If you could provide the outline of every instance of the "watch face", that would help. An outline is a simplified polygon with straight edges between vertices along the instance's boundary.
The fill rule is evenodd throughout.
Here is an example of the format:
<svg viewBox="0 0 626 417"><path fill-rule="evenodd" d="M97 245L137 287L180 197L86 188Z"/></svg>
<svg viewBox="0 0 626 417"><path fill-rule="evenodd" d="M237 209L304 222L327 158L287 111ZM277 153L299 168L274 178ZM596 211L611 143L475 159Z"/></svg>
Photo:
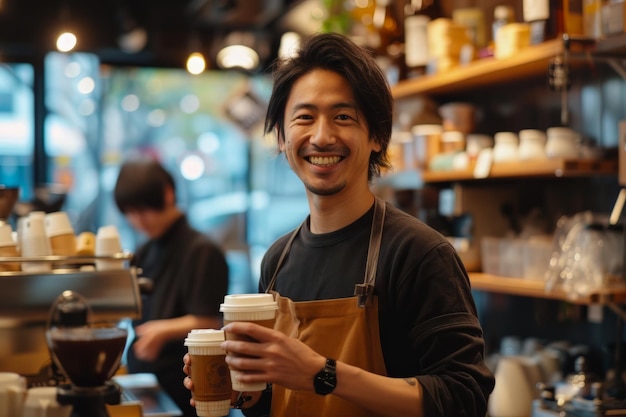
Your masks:
<svg viewBox="0 0 626 417"><path fill-rule="evenodd" d="M335 372L325 368L318 373L315 377L314 382L314 386L316 393L322 395L326 395L330 393L335 389L337 381Z"/></svg>

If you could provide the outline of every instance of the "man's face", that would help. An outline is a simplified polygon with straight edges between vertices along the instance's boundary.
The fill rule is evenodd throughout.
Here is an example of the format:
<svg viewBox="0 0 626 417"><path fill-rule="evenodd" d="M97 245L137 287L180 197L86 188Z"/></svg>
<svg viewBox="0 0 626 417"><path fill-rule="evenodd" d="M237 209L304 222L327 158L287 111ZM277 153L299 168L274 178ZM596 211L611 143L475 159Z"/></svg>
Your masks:
<svg viewBox="0 0 626 417"><path fill-rule="evenodd" d="M160 237L165 232L169 226L166 216L166 212L163 210L157 210L150 208L135 208L126 210L125 217L134 229L152 239Z"/></svg>
<svg viewBox="0 0 626 417"><path fill-rule="evenodd" d="M304 184L308 192L318 195L333 195L354 187L362 187L368 183L368 169L370 154L374 151L380 151L380 146L369 139L368 126L362 115L357 110L352 89L347 81L337 73L328 70L316 69L297 80L293 86L285 108L284 123L284 137L279 142L281 151L285 153L291 167Z"/></svg>

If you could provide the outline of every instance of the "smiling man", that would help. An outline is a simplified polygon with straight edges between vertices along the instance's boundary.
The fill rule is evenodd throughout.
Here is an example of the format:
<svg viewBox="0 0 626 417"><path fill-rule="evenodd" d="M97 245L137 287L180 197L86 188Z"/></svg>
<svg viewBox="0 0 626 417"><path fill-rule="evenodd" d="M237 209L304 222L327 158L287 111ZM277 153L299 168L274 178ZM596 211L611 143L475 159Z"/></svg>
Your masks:
<svg viewBox="0 0 626 417"><path fill-rule="evenodd" d="M266 132L275 132L280 150L305 187L310 213L298 229L278 239L267 252L262 263L259 291L272 293L280 306L274 330L249 323L230 323L226 330L250 337L256 341L228 340L223 343L229 366L242 372L244 382L268 382L268 389L262 393L242 393L234 405L243 409L246 416L345 416L484 417L495 379L484 363L484 342L466 271L454 249L444 237L424 223L374 196L369 183L388 163L387 150L391 133L393 102L385 77L369 53L342 35L320 34L307 39L296 56L277 65L266 120ZM184 370L188 373L192 364L186 355ZM184 385L192 389L192 382L186 377Z"/></svg>

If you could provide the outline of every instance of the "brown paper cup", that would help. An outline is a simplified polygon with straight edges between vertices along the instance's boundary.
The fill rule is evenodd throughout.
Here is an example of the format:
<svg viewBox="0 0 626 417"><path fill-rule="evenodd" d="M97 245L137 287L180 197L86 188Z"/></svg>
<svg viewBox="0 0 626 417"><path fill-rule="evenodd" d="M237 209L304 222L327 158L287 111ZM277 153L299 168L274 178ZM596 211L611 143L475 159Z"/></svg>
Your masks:
<svg viewBox="0 0 626 417"><path fill-rule="evenodd" d="M220 417L229 415L232 390L229 370L225 360L225 352L221 349L220 345L224 338L223 330L205 329L195 329L190 332L185 340L192 363L190 376L194 385L192 396L195 402L197 415L203 417Z"/></svg>
<svg viewBox="0 0 626 417"><path fill-rule="evenodd" d="M11 244L13 245L0 246L0 257L19 257L20 255L16 244ZM7 262L0 262L0 271L18 271L21 269L19 263Z"/></svg>
<svg viewBox="0 0 626 417"><path fill-rule="evenodd" d="M66 256L72 256L76 255L76 238L73 233L67 233L49 237L51 247L53 255Z"/></svg>

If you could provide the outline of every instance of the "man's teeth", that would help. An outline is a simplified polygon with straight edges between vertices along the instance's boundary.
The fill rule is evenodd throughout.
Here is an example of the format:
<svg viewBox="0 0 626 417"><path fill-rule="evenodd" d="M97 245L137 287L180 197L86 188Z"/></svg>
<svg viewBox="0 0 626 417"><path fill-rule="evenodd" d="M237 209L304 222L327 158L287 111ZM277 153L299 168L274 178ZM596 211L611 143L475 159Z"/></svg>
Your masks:
<svg viewBox="0 0 626 417"><path fill-rule="evenodd" d="M325 157L313 156L315 157L310 157L309 159L312 164L319 165L331 165L339 162L340 160L340 156Z"/></svg>

